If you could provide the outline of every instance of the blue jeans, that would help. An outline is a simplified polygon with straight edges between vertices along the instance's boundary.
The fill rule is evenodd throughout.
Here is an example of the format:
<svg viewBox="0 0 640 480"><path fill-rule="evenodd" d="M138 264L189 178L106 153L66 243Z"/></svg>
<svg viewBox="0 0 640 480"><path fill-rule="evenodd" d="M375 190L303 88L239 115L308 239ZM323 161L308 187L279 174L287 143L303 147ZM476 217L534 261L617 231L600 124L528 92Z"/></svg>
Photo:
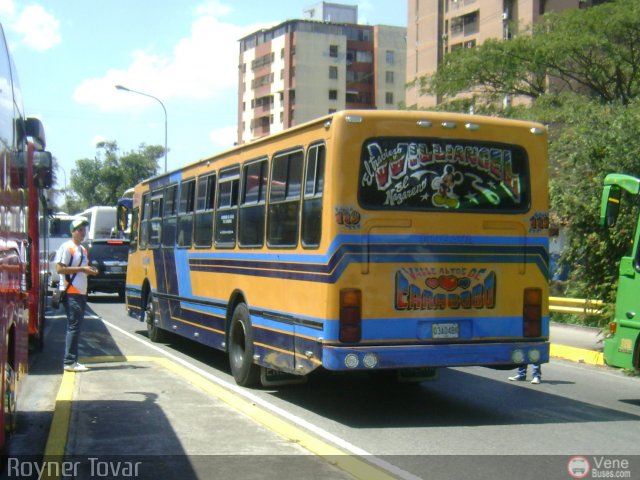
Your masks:
<svg viewBox="0 0 640 480"><path fill-rule="evenodd" d="M78 347L82 321L83 321L87 299L86 295L68 294L65 299L64 306L67 317L67 327L65 351L64 361L64 365L71 365L77 362L78 358Z"/></svg>
<svg viewBox="0 0 640 480"><path fill-rule="evenodd" d="M534 378L536 377L541 378L541 366L539 363L536 363L532 364L532 373ZM526 377L527 373L527 369L528 365L524 364L525 365L521 365L518 369L518 376L525 377Z"/></svg>

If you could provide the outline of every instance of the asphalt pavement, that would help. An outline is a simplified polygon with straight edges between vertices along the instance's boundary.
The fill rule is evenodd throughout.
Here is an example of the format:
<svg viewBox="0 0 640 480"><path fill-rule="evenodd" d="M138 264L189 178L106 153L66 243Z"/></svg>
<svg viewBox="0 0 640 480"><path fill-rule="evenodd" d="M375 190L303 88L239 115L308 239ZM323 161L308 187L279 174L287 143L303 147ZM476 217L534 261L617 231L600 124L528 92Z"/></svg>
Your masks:
<svg viewBox="0 0 640 480"><path fill-rule="evenodd" d="M82 373L61 372L59 365L64 342L65 316L60 312L50 312L44 352L32 356L26 389L31 392L20 406L20 427L11 440L2 477L10 478L180 478L184 479L214 478L262 478L265 471L277 471L280 478L298 478L303 471L306 478L392 478L383 470L360 458L350 455L294 426L232 391L173 361L138 350L125 349L114 341L101 320L89 314L84 326L81 351L91 371ZM553 356L594 365L602 364L602 340L599 329L553 324L550 329Z"/></svg>

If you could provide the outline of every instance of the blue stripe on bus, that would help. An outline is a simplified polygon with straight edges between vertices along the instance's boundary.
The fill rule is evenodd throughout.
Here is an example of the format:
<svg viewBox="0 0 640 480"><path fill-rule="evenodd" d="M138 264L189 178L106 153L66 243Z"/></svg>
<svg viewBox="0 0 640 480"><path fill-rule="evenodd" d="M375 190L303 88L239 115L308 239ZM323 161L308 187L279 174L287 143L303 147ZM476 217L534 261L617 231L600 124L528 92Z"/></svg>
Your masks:
<svg viewBox="0 0 640 480"><path fill-rule="evenodd" d="M470 241L466 244L442 243L446 237L410 236L405 237L391 236L344 236L342 241L326 255L257 254L197 253L188 256L191 270L313 281L324 283L335 283L345 269L352 263L400 263L411 264L432 262L437 263L531 263L537 265L544 277L548 275L548 241L544 239L536 244L531 238L515 237L467 237ZM359 239L359 243L349 243L345 240ZM440 243L431 243L436 237ZM368 242L362 242L362 238L369 238Z"/></svg>

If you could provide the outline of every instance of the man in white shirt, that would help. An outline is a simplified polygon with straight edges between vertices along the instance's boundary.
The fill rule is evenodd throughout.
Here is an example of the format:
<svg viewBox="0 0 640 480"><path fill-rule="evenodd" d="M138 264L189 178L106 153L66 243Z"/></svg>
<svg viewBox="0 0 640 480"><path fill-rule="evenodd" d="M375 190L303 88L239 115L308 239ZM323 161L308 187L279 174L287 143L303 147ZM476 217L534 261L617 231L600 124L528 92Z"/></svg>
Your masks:
<svg viewBox="0 0 640 480"><path fill-rule="evenodd" d="M78 348L81 326L86 308L88 275L96 275L97 271L94 267L90 267L87 250L81 244L85 237L88 221L82 217L72 221L70 227L72 238L60 246L55 256L56 270L60 277L59 288L66 291L66 296L64 302L65 311L67 316L67 329L64 362L64 371L81 372L89 369L78 362Z"/></svg>

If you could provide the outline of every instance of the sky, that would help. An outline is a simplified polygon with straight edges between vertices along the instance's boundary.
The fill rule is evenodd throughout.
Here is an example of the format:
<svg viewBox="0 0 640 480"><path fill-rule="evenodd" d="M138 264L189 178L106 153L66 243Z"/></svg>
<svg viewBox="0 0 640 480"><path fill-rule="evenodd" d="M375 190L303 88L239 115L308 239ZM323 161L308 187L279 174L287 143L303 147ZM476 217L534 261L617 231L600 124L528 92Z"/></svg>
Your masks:
<svg viewBox="0 0 640 480"><path fill-rule="evenodd" d="M114 89L117 84L157 97L165 107L167 114L168 169L172 170L231 147L236 139L237 111L237 74L239 50L238 39L257 30L291 19L303 18L303 10L320 0L0 0L0 19L18 72L26 115L41 119L45 128L48 150L52 152L62 170L57 173L61 189L69 180L78 159L93 158L103 153L95 145L101 141L117 141L121 154L137 150L141 144L164 145L165 116L160 103L152 98ZM379 24L407 27L407 1L403 0L331 0L335 3L358 5L359 24ZM161 172L164 167L164 158L158 160Z"/></svg>

